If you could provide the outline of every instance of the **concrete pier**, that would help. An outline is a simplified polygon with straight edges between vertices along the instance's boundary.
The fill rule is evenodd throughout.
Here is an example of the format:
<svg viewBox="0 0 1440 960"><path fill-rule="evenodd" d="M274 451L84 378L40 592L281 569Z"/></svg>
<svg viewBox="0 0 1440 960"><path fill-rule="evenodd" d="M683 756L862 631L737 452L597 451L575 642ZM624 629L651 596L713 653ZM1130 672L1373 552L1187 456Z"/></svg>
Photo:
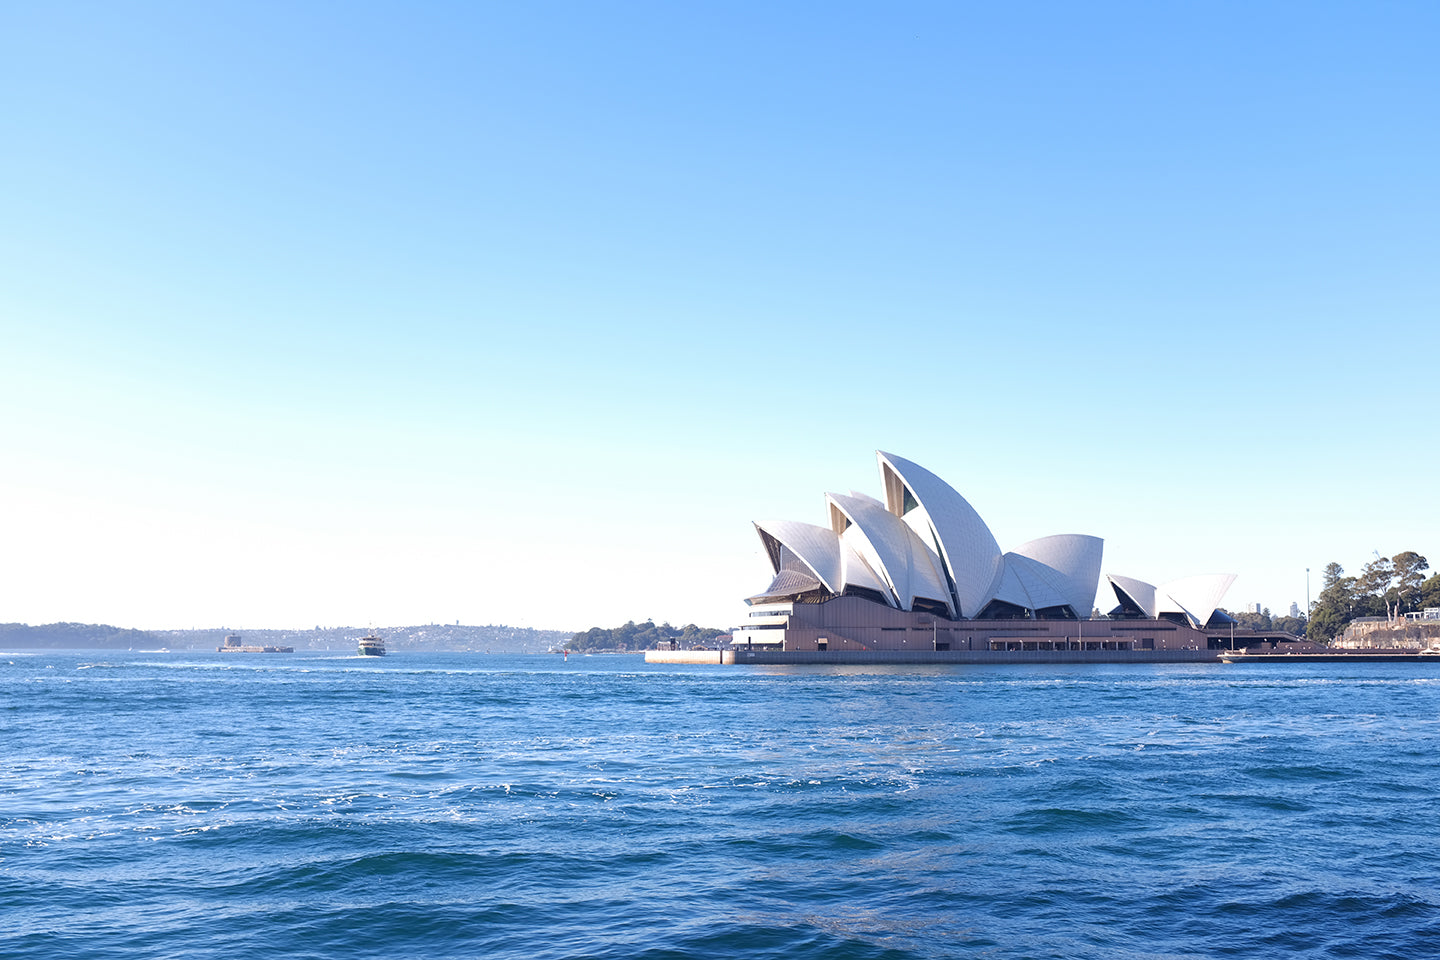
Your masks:
<svg viewBox="0 0 1440 960"><path fill-rule="evenodd" d="M1328 662L1370 663L1375 662L1407 662L1440 664L1440 656L1411 651L1369 652L1364 650L1326 653L1270 653L1254 654L1242 652L1226 653L1221 659L1226 663L1273 663Z"/></svg>
<svg viewBox="0 0 1440 960"><path fill-rule="evenodd" d="M737 662L734 650L653 650L646 652L644 660L648 663L691 664L733 664Z"/></svg>

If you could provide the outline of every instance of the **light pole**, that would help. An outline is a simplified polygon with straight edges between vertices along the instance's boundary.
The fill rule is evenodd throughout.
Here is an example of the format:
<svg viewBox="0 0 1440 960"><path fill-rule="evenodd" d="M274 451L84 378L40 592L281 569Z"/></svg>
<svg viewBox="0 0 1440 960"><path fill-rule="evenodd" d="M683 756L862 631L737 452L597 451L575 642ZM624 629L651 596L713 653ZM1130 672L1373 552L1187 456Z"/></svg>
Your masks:
<svg viewBox="0 0 1440 960"><path fill-rule="evenodd" d="M1310 586L1310 568L1306 568L1306 594L1307 598L1306 613L1307 623L1311 613Z"/></svg>

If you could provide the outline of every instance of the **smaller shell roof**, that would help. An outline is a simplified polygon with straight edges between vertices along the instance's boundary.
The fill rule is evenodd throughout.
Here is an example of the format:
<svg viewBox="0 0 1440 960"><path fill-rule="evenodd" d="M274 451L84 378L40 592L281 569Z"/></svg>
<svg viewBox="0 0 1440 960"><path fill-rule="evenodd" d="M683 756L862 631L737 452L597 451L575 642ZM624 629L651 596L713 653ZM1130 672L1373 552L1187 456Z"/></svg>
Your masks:
<svg viewBox="0 0 1440 960"><path fill-rule="evenodd" d="M1136 579L1107 574L1107 579L1117 593L1117 598L1128 597L1140 607L1148 618L1157 619L1166 614L1182 614L1198 628L1208 623L1223 597L1236 578L1236 574L1205 574L1170 581L1157 587Z"/></svg>
<svg viewBox="0 0 1440 960"><path fill-rule="evenodd" d="M814 591L823 588L819 580L805 572L787 569L779 571L765 591L755 596L748 598L749 602L763 601L787 598Z"/></svg>
<svg viewBox="0 0 1440 960"><path fill-rule="evenodd" d="M767 536L781 545L813 574L819 586L837 595L842 594L847 586L855 586L889 596L889 587L875 573L853 547L829 528L796 521L766 521L754 523L763 540Z"/></svg>
<svg viewBox="0 0 1440 960"><path fill-rule="evenodd" d="M1175 606L1188 615L1201 627L1208 623L1223 597L1236 578L1236 574L1204 574L1169 581L1157 588L1157 592L1169 598ZM1168 612L1162 605L1161 612Z"/></svg>
<svg viewBox="0 0 1440 960"><path fill-rule="evenodd" d="M1103 552L1103 539L1094 536L1077 534L1063 534L1032 540L1011 551L1042 566L1046 578L1064 598L1063 603L1069 605L1079 617L1088 617L1097 597Z"/></svg>
<svg viewBox="0 0 1440 960"><path fill-rule="evenodd" d="M1126 596L1139 607L1148 619L1156 619L1158 615L1157 608L1156 588L1152 585L1136 579L1115 575L1105 575L1117 593L1117 598L1123 600Z"/></svg>
<svg viewBox="0 0 1440 960"><path fill-rule="evenodd" d="M891 590L902 609L911 609L917 597L943 602L948 610L950 594L936 556L906 524L876 499L830 493L826 495L827 502L849 519L852 524L841 537L842 541L863 540L863 546L857 542L857 550L863 558L868 553L874 557L880 573L888 578Z"/></svg>
<svg viewBox="0 0 1440 960"><path fill-rule="evenodd" d="M1063 590L1063 579L1055 571L1028 557L1015 553L1006 553L1005 558L1005 570L1000 590L996 594L996 599L1032 610L1061 606L1070 603Z"/></svg>
<svg viewBox="0 0 1440 960"><path fill-rule="evenodd" d="M828 528L797 521L767 521L755 523L756 529L763 535L769 535L785 547L806 565L825 588L836 594L840 593L843 586L843 571L839 538Z"/></svg>

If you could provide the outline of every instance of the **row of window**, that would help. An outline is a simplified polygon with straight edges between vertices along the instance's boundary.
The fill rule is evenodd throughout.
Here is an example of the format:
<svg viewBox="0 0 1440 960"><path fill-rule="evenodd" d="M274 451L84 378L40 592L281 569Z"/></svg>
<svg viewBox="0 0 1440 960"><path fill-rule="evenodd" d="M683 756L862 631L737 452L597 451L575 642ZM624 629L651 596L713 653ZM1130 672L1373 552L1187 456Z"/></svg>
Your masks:
<svg viewBox="0 0 1440 960"><path fill-rule="evenodd" d="M1139 638L1135 641L1089 641L1075 640L1041 641L991 639L989 646L990 651L1025 652L1055 651L1070 652L1126 651L1135 650L1155 650L1154 638Z"/></svg>

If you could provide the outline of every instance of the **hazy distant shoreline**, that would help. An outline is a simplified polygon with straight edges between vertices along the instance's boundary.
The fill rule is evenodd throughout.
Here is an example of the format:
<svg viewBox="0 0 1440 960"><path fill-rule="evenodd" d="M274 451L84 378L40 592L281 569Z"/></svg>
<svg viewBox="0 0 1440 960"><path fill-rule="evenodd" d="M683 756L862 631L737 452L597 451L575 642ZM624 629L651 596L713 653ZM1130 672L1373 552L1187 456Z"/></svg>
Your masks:
<svg viewBox="0 0 1440 960"><path fill-rule="evenodd" d="M0 650L69 649L127 650L131 649L212 650L221 645L228 634L237 633L252 644L292 646L296 651L338 649L353 646L356 638L369 632L370 628L345 626L304 630L205 628L186 630L141 630L101 624L59 623L32 626L18 623L0 624ZM515 653L541 653L565 645L574 632L493 625L428 624L423 625L375 628L386 640L391 650Z"/></svg>

